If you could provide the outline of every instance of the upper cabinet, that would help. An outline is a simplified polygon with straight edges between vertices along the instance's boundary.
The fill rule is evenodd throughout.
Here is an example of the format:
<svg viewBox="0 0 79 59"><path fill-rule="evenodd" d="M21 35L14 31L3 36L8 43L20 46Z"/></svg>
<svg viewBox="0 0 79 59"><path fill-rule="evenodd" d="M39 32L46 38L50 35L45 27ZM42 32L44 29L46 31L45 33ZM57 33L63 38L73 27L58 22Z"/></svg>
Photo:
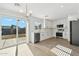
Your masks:
<svg viewBox="0 0 79 59"><path fill-rule="evenodd" d="M44 20L44 28L53 28L52 23L54 22L51 20Z"/></svg>

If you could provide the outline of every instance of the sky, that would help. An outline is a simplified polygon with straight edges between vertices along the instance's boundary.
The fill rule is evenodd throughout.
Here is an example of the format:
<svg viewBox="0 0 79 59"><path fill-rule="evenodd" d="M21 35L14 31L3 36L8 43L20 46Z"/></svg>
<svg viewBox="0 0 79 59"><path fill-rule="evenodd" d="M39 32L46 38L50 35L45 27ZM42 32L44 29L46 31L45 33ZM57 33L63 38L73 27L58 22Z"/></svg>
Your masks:
<svg viewBox="0 0 79 59"><path fill-rule="evenodd" d="M1 25L3 26L7 26L16 25L16 18L14 18L2 17L1 20ZM25 24L24 19L20 19L19 23L18 21L18 25L21 29L22 28L26 27L26 22Z"/></svg>

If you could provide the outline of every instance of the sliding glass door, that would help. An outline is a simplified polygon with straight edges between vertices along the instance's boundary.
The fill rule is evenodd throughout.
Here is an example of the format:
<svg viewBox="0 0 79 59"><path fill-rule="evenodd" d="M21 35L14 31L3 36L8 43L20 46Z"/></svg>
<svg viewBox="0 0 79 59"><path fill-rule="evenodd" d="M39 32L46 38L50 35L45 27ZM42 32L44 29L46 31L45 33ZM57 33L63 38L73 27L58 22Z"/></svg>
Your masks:
<svg viewBox="0 0 79 59"><path fill-rule="evenodd" d="M12 46L15 44L16 44L16 18L4 17L2 17L1 20L1 33L2 31L1 36L2 39L0 40L3 41L3 45L2 48Z"/></svg>
<svg viewBox="0 0 79 59"><path fill-rule="evenodd" d="M0 40L0 46L1 50L3 48L14 46L16 46L16 44L18 44L25 43L27 39L26 38L27 34L26 33L27 24L25 19L20 18L6 17L5 18L4 16L0 18L0 37L1 35Z"/></svg>
<svg viewBox="0 0 79 59"><path fill-rule="evenodd" d="M23 19L19 19L18 22L18 43L22 43L26 42L26 21Z"/></svg>

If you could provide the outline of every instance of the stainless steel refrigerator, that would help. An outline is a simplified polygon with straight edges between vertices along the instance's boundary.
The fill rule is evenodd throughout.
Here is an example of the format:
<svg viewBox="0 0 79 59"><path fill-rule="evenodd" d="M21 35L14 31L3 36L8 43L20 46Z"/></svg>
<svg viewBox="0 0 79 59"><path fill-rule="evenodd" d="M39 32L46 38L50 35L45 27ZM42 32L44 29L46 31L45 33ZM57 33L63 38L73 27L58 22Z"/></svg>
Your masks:
<svg viewBox="0 0 79 59"><path fill-rule="evenodd" d="M70 43L74 45L79 45L79 20L77 21L70 21Z"/></svg>

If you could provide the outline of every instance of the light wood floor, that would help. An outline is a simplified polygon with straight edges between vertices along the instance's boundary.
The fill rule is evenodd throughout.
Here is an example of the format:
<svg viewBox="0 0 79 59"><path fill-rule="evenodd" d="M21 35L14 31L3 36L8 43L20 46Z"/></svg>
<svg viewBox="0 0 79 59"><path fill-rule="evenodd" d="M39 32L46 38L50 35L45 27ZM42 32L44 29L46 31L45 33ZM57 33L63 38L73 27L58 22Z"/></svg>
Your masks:
<svg viewBox="0 0 79 59"><path fill-rule="evenodd" d="M79 46L71 45L70 44L66 39L54 38L50 38L52 39L48 39L40 42L36 44L33 45L36 46L40 48L43 47L42 50L45 50L46 52L46 49L50 49L48 50L50 50L56 46L57 45L61 45L68 48L72 49L71 56L79 56ZM46 48L45 49L43 48ZM53 55L54 55L54 54L53 53Z"/></svg>
<svg viewBox="0 0 79 59"><path fill-rule="evenodd" d="M18 48L18 56L58 56L50 50L53 48L57 46L55 45L59 45L72 49L72 51L70 55L73 56L79 56L79 46L70 45L68 41L64 39L54 38L50 38L52 39L48 39L35 44L25 44L27 43L19 45ZM0 50L0 55L2 55L3 56L4 55L9 56L11 56L9 55L14 56L16 51L16 47L15 45L13 49L13 47Z"/></svg>

